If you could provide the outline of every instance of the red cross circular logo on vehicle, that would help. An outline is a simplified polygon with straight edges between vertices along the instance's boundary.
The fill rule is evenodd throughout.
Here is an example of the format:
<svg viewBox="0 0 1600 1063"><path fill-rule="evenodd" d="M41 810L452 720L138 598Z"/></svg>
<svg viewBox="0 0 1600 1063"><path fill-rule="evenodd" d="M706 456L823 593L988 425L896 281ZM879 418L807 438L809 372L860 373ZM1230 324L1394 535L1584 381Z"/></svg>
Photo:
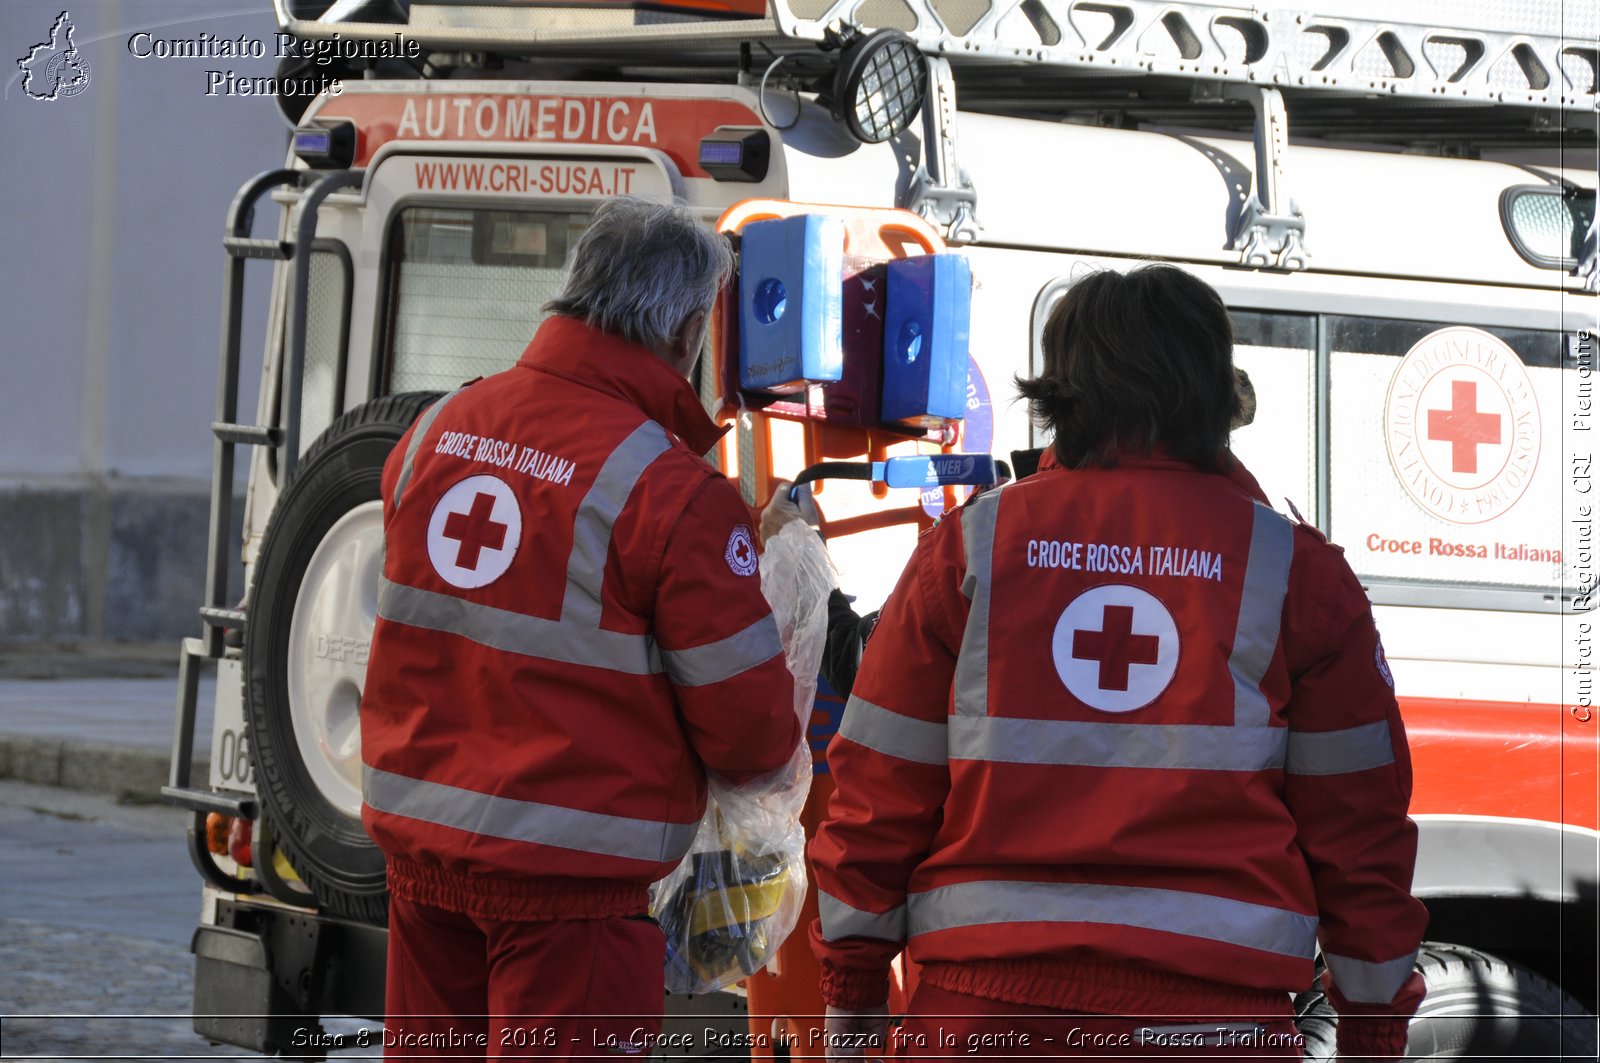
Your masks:
<svg viewBox="0 0 1600 1063"><path fill-rule="evenodd" d="M1494 335L1469 327L1449 327L1430 334L1413 346L1393 373L1385 405L1385 433L1390 463L1403 488L1418 505L1436 517L1458 524L1479 524L1500 516L1518 501L1531 483L1541 448L1540 412L1530 377L1514 349Z"/></svg>
<svg viewBox="0 0 1600 1063"><path fill-rule="evenodd" d="M1052 647L1055 667L1071 695L1096 710L1116 713L1129 712L1150 704L1168 687L1176 671L1180 647L1176 625L1169 611L1156 597L1136 587L1115 584L1096 587L1082 593L1067 606L1055 628Z"/></svg>
<svg viewBox="0 0 1600 1063"><path fill-rule="evenodd" d="M466 589L482 587L497 579L507 571L518 549L522 520L519 506L510 487L492 475L478 475L462 480L446 491L435 506L428 526L428 553L433 566L442 579L453 586Z"/></svg>

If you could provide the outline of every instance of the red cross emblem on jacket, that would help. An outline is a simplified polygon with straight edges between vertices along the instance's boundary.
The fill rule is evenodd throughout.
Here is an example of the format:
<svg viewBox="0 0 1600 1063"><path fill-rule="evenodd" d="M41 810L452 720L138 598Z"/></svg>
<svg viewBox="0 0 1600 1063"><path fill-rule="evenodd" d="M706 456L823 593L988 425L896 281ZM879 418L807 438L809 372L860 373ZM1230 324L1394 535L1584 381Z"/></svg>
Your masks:
<svg viewBox="0 0 1600 1063"><path fill-rule="evenodd" d="M496 476L484 474L463 479L446 490L435 505L428 527L428 557L439 576L452 586L467 589L486 586L503 576L510 568L522 536L521 509L511 488Z"/></svg>
<svg viewBox="0 0 1600 1063"><path fill-rule="evenodd" d="M1053 643L1057 673L1071 694L1091 708L1107 712L1129 712L1149 704L1165 690L1176 672L1179 649L1178 631L1172 616L1158 598L1138 588L1118 583L1091 588L1078 596L1065 608L1057 624Z"/></svg>

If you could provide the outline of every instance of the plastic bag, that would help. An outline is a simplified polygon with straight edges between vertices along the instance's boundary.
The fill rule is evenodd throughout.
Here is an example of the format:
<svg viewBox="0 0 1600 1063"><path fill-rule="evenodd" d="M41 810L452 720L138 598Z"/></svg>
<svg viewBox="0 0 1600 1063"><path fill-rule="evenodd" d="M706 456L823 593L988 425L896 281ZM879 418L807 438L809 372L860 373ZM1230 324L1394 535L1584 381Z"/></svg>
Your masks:
<svg viewBox="0 0 1600 1063"><path fill-rule="evenodd" d="M674 871L651 887L651 912L667 937L666 988L673 993L712 993L760 970L794 929L807 888L804 857L805 837L800 818L812 781L812 756L803 734L810 719L827 631L827 599L838 578L820 538L805 523L793 520L767 541L761 565L761 586L776 619L794 685L794 708L802 723L802 739L787 764L768 775L736 787L708 771L708 807L689 853Z"/></svg>

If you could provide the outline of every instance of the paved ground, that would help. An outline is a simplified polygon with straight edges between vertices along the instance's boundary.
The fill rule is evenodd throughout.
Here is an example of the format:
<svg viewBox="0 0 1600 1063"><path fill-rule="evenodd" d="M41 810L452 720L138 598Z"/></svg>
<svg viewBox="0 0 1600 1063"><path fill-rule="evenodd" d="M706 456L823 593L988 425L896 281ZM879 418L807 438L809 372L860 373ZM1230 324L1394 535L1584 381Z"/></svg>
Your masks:
<svg viewBox="0 0 1600 1063"><path fill-rule="evenodd" d="M187 949L199 913L200 881L186 853L185 835L190 816L179 810L157 805L124 805L104 796L14 782L0 783L0 835L7 858L0 865L0 889L8 899L4 916L60 926L81 927L91 915L106 930Z"/></svg>
<svg viewBox="0 0 1600 1063"><path fill-rule="evenodd" d="M191 1017L194 963L188 947L199 917L201 885L185 851L186 813L163 806L122 804L103 795L4 780L0 786L0 888L7 900L0 922L0 1059L169 1059L183 1057L254 1057L252 1052L208 1043L194 1033ZM329 1019L328 1031L352 1033L359 1027L382 1029L367 1021Z"/></svg>
<svg viewBox="0 0 1600 1063"><path fill-rule="evenodd" d="M252 1056L243 1050L210 1044L194 1033L191 1019L194 965L189 946L200 912L201 884L185 850L189 813L157 803L157 791L167 777L177 688L175 669L160 666L153 652L87 659L76 678L25 678L62 675L62 661L46 653L34 667L13 652L0 666L0 889L7 900L0 913L0 1059L155 1059ZM214 678L202 677L196 732L201 752L196 778L205 780L204 753L209 749Z"/></svg>
<svg viewBox="0 0 1600 1063"><path fill-rule="evenodd" d="M176 676L152 678L0 679L0 732L35 736L80 737L110 743L167 749L171 740L177 693ZM198 707L202 725L196 729L207 738L214 690L214 677L203 676Z"/></svg>
<svg viewBox="0 0 1600 1063"><path fill-rule="evenodd" d="M175 675L146 678L108 678L48 679L0 678L0 777L103 793L136 800L155 800L160 786L166 781L174 726L177 686ZM198 737L197 780L208 778L203 769L209 754L215 679L209 674L201 678L196 731Z"/></svg>
<svg viewBox="0 0 1600 1063"><path fill-rule="evenodd" d="M5 1058L167 1058L180 1055L249 1055L239 1050L213 1047L194 1034L190 1017L193 969L188 946L199 912L200 883L186 856L183 840L187 817L177 810L159 806L119 804L110 797L10 781L0 784L0 887L7 899L0 927L0 1045Z"/></svg>
<svg viewBox="0 0 1600 1063"><path fill-rule="evenodd" d="M181 1056L254 1056L240 1049L212 1045L194 1034L189 1011L193 970L186 949L127 935L6 918L0 920L0 967L5 968L7 988L0 991L0 1030L5 1058L65 1059L170 1058Z"/></svg>
<svg viewBox="0 0 1600 1063"><path fill-rule="evenodd" d="M170 639L157 642L78 641L58 642L0 642L0 678L41 679L118 678L153 678L175 676L178 662L178 640Z"/></svg>
<svg viewBox="0 0 1600 1063"><path fill-rule="evenodd" d="M186 1059L255 1056L242 1050L210 1044L192 1031L194 962L188 947L200 914L201 884L185 850L189 814L152 801L166 775L176 689L175 676L33 680L0 668L0 894L7 898L0 910L0 1060ZM376 1058L374 1048L361 1048L360 1030L381 1038L382 1028L368 1020L326 1017L325 1031L348 1039L334 1059ZM728 1005L709 997L694 1002L709 1018L682 1019L682 1033L743 1019L725 1015ZM202 746L209 742L212 681L206 678L200 697ZM36 785L35 777L66 785Z"/></svg>

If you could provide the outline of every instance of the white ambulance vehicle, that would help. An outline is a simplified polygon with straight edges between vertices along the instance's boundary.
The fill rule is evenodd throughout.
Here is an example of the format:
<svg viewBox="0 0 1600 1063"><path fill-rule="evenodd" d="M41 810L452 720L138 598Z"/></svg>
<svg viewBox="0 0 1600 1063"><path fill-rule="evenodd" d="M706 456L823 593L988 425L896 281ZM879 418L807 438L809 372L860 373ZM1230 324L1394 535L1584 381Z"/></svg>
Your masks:
<svg viewBox="0 0 1600 1063"><path fill-rule="evenodd" d="M518 358L594 205L613 193L680 200L731 234L762 218L821 212L845 221L846 328L874 328L877 263L913 253L960 253L971 266L970 341L962 416L880 424L873 364L896 350L849 348L860 388L816 385L775 397L738 388L737 283L699 374L708 408L736 428L711 456L758 505L777 479L819 461L954 450L1006 456L1043 445L1010 383L1036 367L1041 324L1058 295L1084 271L1170 260L1206 279L1228 302L1260 411L1234 444L1271 496L1340 543L1372 597L1412 743L1421 852L1414 888L1432 914L1421 967L1431 991L1411 1037L1416 1055L1595 1058L1600 728L1594 705L1596 264L1596 80L1600 9L1556 0L1334 0L1305 11L1163 0L770 0L555 7L516 0L278 3L281 24L334 61L281 75L338 74L342 91L284 103L296 130L284 168L246 179L229 213L208 582L200 636L184 642L169 800L194 811L191 851L205 885L196 939L195 1029L211 1040L313 1058L341 1039L305 1037L325 1015L381 1017L385 906L383 860L361 828L358 714L381 561L378 474L393 443L433 397ZM847 589L873 608L889 590L918 532L960 495L831 481L815 496ZM254 416L238 410L245 273L271 288L271 315ZM214 733L195 735L198 676L216 667ZM230 541L235 461L248 465L242 542ZM1307 1012L1308 1055L1328 1054L1326 1010ZM840 706L823 694L811 737L823 744ZM805 986L788 985L780 1017L804 1015ZM807 1053L752 1036L751 1056ZM230 601L227 577L242 561L247 596ZM747 982L752 1011L771 985Z"/></svg>

